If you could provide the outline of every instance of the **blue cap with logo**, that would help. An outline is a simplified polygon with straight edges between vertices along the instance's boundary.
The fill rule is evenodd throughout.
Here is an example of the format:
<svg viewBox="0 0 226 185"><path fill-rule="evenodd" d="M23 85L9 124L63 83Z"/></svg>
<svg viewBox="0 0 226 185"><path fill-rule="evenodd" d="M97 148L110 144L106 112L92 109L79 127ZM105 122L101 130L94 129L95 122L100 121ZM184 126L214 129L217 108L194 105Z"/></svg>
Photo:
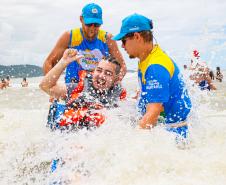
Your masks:
<svg viewBox="0 0 226 185"><path fill-rule="evenodd" d="M122 25L120 31L121 32L112 38L114 40L120 40L129 33L144 31L153 29L153 27L152 20L151 20L146 17L142 15L136 13L129 16L124 19L123 18Z"/></svg>
<svg viewBox="0 0 226 185"><path fill-rule="evenodd" d="M87 4L82 10L82 16L85 24L97 23L98 24L103 24L102 17L102 10L100 6L94 3L90 3L92 4Z"/></svg>

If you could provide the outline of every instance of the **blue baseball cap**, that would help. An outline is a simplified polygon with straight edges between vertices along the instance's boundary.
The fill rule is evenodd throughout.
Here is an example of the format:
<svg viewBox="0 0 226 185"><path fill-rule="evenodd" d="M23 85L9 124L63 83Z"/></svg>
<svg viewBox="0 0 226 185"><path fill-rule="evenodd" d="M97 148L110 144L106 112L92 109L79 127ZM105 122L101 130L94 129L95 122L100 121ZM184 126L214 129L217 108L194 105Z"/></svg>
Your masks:
<svg viewBox="0 0 226 185"><path fill-rule="evenodd" d="M97 23L98 24L103 24L102 17L102 10L100 6L94 3L90 3L92 4L87 4L82 10L82 16L85 24Z"/></svg>
<svg viewBox="0 0 226 185"><path fill-rule="evenodd" d="M120 31L120 33L113 37L112 40L120 40L129 33L144 31L153 29L153 27L152 20L142 15L136 14L136 13L127 17L122 20L122 25Z"/></svg>

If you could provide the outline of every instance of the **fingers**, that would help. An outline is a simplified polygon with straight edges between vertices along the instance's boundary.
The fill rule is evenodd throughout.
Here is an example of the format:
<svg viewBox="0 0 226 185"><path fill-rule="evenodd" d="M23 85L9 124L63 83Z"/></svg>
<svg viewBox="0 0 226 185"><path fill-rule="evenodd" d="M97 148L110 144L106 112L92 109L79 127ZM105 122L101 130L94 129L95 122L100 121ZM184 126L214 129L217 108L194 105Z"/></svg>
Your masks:
<svg viewBox="0 0 226 185"><path fill-rule="evenodd" d="M70 62L74 60L76 60L76 58L78 55L78 51L75 49L74 49L70 48L72 49L67 49L65 50L62 58L65 60L68 60Z"/></svg>
<svg viewBox="0 0 226 185"><path fill-rule="evenodd" d="M66 50L67 56L72 57L76 56L78 53L79 52L75 49L68 49Z"/></svg>

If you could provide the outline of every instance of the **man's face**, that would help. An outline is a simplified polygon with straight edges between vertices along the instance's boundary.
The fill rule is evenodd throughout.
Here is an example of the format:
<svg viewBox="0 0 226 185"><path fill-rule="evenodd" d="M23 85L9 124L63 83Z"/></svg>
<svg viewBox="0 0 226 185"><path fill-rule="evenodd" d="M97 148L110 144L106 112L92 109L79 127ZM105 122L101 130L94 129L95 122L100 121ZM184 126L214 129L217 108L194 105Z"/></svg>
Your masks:
<svg viewBox="0 0 226 185"><path fill-rule="evenodd" d="M93 84L94 88L101 90L109 90L115 83L117 78L116 71L116 65L105 60L101 60L98 65L95 69L93 75Z"/></svg>
<svg viewBox="0 0 226 185"><path fill-rule="evenodd" d="M137 57L136 54L136 50L137 52L136 48L136 44L134 39L132 38L134 37L133 33L131 34L126 36L121 40L122 42L122 49L123 47L128 54L130 59L131 58L132 60L132 58L136 58Z"/></svg>
<svg viewBox="0 0 226 185"><path fill-rule="evenodd" d="M89 24L85 24L83 18L81 17L80 19L82 23L82 28L85 36L88 40L92 40L97 36L99 29L101 25L96 23Z"/></svg>

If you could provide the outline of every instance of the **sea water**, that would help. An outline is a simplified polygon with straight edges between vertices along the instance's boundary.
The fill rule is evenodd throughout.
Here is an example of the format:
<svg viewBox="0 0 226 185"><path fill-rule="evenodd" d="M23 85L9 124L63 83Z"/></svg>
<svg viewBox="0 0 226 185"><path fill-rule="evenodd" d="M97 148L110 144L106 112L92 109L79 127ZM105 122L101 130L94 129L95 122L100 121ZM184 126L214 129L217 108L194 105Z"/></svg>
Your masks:
<svg viewBox="0 0 226 185"><path fill-rule="evenodd" d="M78 132L69 132L71 133L57 131L53 132L46 127L47 116L49 107L48 96L37 87L42 78L28 78L29 83L29 87L23 89L20 85L21 79L12 79L12 87L0 91L0 184L3 185L13 184L17 185L36 185L51 184L58 182L62 184L113 185L147 185L151 184L158 185L222 185L226 183L226 83L215 83L217 90L209 92L205 91L201 91L197 88L188 85L192 99L194 108L189 119L190 136L186 146L180 147L175 140L175 135L166 131L160 125L151 130L142 130L137 127L136 101L131 98L134 95L137 88L137 74L133 73L128 73L123 82L123 86L128 90L128 96L127 101L120 102L120 107L112 110L103 110L107 118L106 124L93 131L82 130ZM52 173L50 167L52 159L60 159L56 170Z"/></svg>

